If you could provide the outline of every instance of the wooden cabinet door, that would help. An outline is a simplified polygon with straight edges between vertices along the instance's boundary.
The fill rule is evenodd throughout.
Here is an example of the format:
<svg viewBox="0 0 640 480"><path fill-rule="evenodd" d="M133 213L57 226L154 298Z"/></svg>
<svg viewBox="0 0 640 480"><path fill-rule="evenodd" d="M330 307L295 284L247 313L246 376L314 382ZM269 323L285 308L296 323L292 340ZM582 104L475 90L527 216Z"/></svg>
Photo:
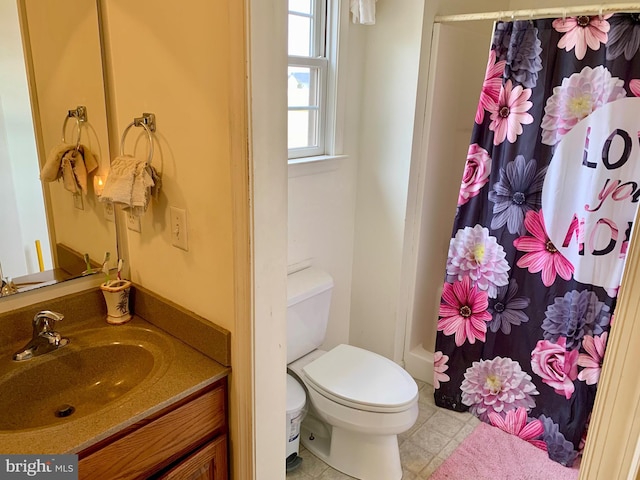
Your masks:
<svg viewBox="0 0 640 480"><path fill-rule="evenodd" d="M205 445L165 473L158 477L153 477L159 480L228 480L227 451L227 440L226 435L222 435L211 442Z"/></svg>

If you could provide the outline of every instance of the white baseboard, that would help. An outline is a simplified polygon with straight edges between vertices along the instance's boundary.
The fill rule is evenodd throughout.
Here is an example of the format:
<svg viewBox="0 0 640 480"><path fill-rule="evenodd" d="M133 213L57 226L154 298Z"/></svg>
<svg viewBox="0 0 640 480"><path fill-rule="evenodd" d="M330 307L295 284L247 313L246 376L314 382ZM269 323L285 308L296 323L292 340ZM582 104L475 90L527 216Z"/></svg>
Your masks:
<svg viewBox="0 0 640 480"><path fill-rule="evenodd" d="M427 383L431 385L433 384L433 352L429 352L420 345L413 348L405 357L405 368L410 375L416 379Z"/></svg>

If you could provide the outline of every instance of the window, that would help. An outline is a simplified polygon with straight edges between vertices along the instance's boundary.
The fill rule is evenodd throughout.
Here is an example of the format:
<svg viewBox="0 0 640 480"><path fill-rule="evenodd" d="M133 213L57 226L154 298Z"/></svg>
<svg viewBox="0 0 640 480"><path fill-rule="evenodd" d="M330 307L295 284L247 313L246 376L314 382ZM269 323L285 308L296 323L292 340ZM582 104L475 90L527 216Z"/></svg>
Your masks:
<svg viewBox="0 0 640 480"><path fill-rule="evenodd" d="M300 158L325 154L326 116L327 80L329 67L326 52L326 0L289 0L288 32L288 140L289 158Z"/></svg>

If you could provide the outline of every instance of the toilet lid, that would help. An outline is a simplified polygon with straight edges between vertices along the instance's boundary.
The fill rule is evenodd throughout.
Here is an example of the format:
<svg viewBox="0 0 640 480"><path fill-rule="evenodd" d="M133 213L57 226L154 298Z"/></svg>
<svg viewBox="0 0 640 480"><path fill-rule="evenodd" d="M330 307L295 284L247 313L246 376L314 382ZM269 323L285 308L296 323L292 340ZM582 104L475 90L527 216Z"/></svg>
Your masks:
<svg viewBox="0 0 640 480"><path fill-rule="evenodd" d="M386 409L397 411L399 407L408 406L416 400L418 393L416 382L403 368L387 358L369 351L345 344L338 346L302 368L306 378L314 389L340 403L365 410L382 411Z"/></svg>

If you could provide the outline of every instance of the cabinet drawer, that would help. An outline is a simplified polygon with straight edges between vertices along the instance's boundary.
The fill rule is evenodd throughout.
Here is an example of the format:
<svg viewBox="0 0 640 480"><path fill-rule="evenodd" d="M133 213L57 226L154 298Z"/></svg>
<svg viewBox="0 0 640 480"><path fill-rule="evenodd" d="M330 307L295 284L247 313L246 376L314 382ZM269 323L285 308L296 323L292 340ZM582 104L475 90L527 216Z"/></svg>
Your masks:
<svg viewBox="0 0 640 480"><path fill-rule="evenodd" d="M225 387L219 387L160 417L123 437L118 439L79 461L79 478L89 480L120 480L144 478L173 462L195 448L219 429L225 426Z"/></svg>
<svg viewBox="0 0 640 480"><path fill-rule="evenodd" d="M152 480L228 480L227 451L227 440L226 435L222 435L215 440L205 445L165 473L152 477Z"/></svg>

